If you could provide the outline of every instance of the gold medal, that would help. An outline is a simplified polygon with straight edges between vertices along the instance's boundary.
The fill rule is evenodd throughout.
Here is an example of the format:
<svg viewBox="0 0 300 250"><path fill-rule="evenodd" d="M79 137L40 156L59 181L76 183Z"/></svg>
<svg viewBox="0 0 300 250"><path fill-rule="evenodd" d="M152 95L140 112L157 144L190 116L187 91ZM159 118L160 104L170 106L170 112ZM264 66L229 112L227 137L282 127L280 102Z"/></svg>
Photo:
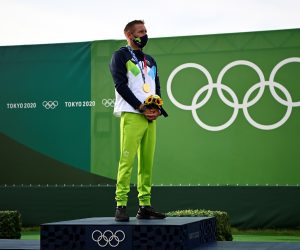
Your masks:
<svg viewBox="0 0 300 250"><path fill-rule="evenodd" d="M144 92L149 93L150 91L150 84L146 83L144 83L143 88Z"/></svg>

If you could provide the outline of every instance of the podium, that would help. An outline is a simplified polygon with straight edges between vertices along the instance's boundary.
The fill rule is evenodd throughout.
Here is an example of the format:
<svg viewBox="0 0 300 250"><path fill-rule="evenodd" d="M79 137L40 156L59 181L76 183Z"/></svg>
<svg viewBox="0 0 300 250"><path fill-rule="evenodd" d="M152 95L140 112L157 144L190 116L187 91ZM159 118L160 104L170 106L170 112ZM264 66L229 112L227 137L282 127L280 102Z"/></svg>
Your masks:
<svg viewBox="0 0 300 250"><path fill-rule="evenodd" d="M41 243L40 241L41 250L74 249L98 250L107 249L129 250L133 249L140 250L157 250L194 249L202 244L215 241L216 221L214 217L168 217L162 220L139 220L131 217L129 222L116 222L113 217L108 217L100 218L96 217L94 218L89 218L66 221L42 224L41 227Z"/></svg>

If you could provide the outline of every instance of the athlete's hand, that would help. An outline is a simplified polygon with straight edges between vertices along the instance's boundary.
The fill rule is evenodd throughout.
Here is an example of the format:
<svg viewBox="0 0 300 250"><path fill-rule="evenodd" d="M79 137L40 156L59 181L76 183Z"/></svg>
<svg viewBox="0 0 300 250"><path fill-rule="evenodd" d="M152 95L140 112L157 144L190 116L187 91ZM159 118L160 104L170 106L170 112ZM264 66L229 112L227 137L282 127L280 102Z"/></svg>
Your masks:
<svg viewBox="0 0 300 250"><path fill-rule="evenodd" d="M156 118L159 117L161 113L160 110L152 108L150 109L146 109L143 113L148 120L151 121L158 119Z"/></svg>

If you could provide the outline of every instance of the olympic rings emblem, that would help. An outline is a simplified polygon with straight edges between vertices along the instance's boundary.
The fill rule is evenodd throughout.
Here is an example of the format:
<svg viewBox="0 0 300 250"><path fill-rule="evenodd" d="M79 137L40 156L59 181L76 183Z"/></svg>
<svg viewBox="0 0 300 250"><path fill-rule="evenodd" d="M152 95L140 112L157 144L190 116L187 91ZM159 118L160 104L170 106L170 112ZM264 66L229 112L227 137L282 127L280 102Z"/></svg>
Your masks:
<svg viewBox="0 0 300 250"><path fill-rule="evenodd" d="M113 107L114 107L115 101L115 99L114 99L108 98L110 99L102 99L102 105L106 107L106 108Z"/></svg>
<svg viewBox="0 0 300 250"><path fill-rule="evenodd" d="M107 230L102 233L102 231L98 230L94 230L92 234L92 240L96 242L97 242L98 245L103 248L107 246L109 244L112 248L116 247L122 242L125 240L125 235L124 231L120 230L117 230L114 234L111 230Z"/></svg>
<svg viewBox="0 0 300 250"><path fill-rule="evenodd" d="M58 101L43 101L42 104L44 107L44 108L49 109L55 109L58 105Z"/></svg>
<svg viewBox="0 0 300 250"><path fill-rule="evenodd" d="M223 130L230 126L235 120L240 109L242 109L245 117L250 124L255 127L262 130L270 130L278 128L285 123L290 116L293 107L300 107L300 101L294 102L288 90L282 85L274 80L277 72L280 68L289 63L295 62L300 63L300 57L292 57L280 61L273 69L268 80L266 80L262 71L256 64L246 60L240 60L234 61L228 64L222 69L217 78L217 82L214 83L208 70L200 64L192 63L185 63L175 68L171 73L167 81L167 93L172 103L177 107L183 110L190 110L195 121L200 127L210 131L218 131ZM195 94L192 100L192 105L185 105L176 100L172 92L172 82L176 74L182 70L188 68L194 68L202 72L207 77L208 84L200 88ZM267 125L256 122L250 115L247 109L258 102L264 93L265 87L269 87L271 93L275 100L287 108L284 116L276 123ZM243 98L242 103L239 103L236 95L232 89L221 82L226 72L232 68L239 65L242 65L250 67L256 72L259 78L259 82L255 84L248 90ZM210 126L201 121L197 113L197 109L201 108L207 103L211 96L214 89L216 89L219 97L225 104L233 109L232 115L227 122L218 126ZM275 88L279 89L284 95L286 99L283 99L276 93ZM257 95L249 102L249 98L256 89L259 89ZM198 99L206 90L207 92L206 96L201 101L197 103ZM222 91L226 91L231 97L233 101L228 100L224 95Z"/></svg>

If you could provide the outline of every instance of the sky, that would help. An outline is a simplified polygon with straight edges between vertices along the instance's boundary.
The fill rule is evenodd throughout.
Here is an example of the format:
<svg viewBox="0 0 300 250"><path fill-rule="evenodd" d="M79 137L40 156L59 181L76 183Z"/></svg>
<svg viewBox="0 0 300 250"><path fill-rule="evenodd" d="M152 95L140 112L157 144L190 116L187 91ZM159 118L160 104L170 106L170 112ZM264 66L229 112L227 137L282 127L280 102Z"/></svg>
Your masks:
<svg viewBox="0 0 300 250"><path fill-rule="evenodd" d="M118 39L124 39L123 30L127 23L135 19L144 19L149 37L169 37L229 33L289 29L300 28L300 18L299 14L300 6L300 0L152 0L146 1L136 0L22 0L0 0L0 46L9 45L38 44L73 42Z"/></svg>

